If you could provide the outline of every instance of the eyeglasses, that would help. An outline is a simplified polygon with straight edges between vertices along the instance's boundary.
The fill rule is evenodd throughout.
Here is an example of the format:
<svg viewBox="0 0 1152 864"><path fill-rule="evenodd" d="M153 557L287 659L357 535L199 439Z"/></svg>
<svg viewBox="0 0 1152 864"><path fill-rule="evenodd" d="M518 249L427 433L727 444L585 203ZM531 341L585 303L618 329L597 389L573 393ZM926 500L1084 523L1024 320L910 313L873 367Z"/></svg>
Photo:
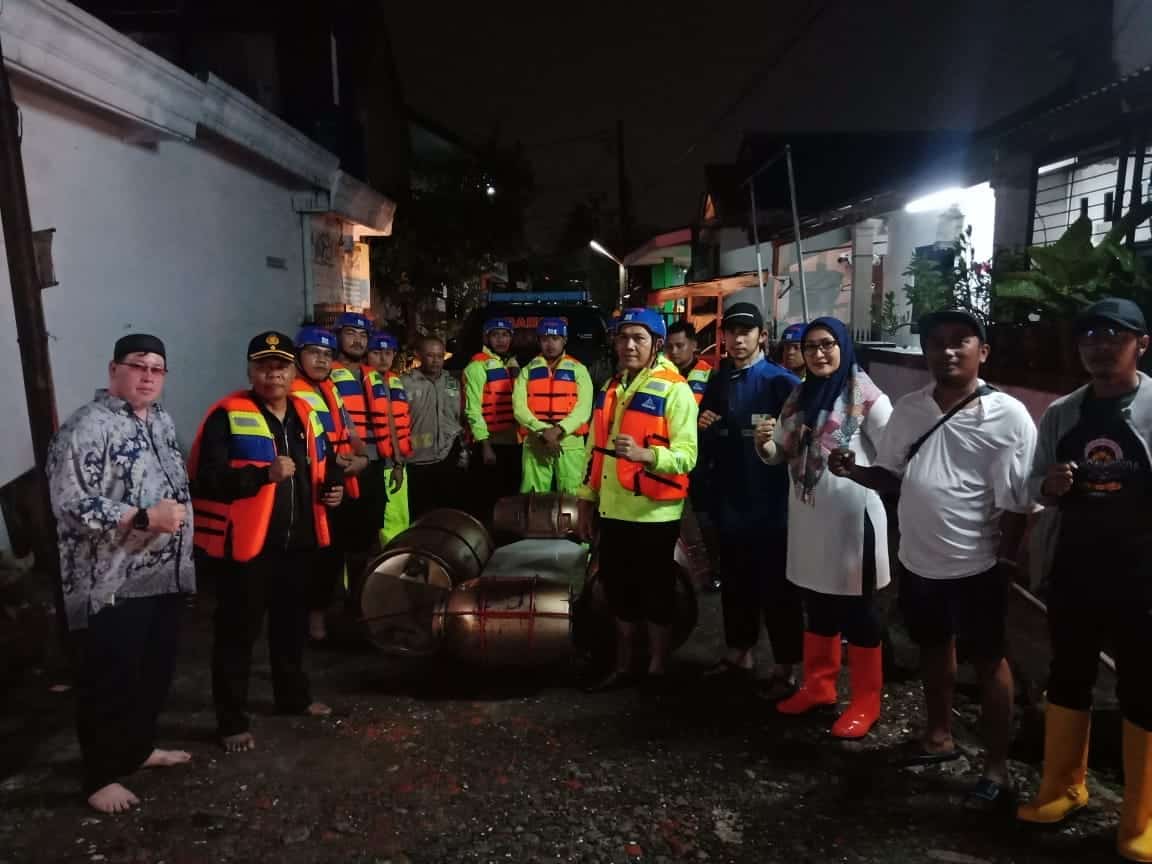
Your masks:
<svg viewBox="0 0 1152 864"><path fill-rule="evenodd" d="M830 354L833 350L839 346L838 340L828 339L815 343L804 343L802 346L803 353L808 355L825 354Z"/></svg>
<svg viewBox="0 0 1152 864"><path fill-rule="evenodd" d="M130 368L139 375L149 374L155 377L164 377L168 370L162 366L151 366L136 362L126 362L118 364Z"/></svg>
<svg viewBox="0 0 1152 864"><path fill-rule="evenodd" d="M1089 329L1081 332L1079 336L1079 342L1086 344L1104 344L1115 345L1121 343L1124 339L1131 331L1109 327L1102 327Z"/></svg>

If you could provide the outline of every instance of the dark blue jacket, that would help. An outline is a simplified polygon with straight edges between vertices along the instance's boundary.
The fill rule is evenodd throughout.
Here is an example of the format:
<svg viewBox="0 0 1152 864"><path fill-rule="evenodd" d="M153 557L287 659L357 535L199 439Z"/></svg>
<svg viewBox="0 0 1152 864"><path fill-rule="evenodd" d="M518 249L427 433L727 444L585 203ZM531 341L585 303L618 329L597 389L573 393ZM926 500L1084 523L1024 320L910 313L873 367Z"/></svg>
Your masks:
<svg viewBox="0 0 1152 864"><path fill-rule="evenodd" d="M766 466L754 451L754 414L778 417L785 401L801 381L790 372L772 361L763 358L750 366L737 370L726 360L711 378L700 407L700 412L711 410L722 418L700 436L710 462L709 483L714 488L712 514L723 531L755 530L755 526L771 523L783 524L786 519L789 482L786 465Z"/></svg>

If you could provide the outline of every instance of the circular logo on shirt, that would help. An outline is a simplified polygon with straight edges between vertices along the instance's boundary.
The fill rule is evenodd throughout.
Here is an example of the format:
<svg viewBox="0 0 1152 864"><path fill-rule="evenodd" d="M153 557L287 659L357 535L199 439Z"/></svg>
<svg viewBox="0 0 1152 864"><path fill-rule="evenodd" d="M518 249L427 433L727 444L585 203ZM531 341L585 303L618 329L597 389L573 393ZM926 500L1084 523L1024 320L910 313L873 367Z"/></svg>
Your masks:
<svg viewBox="0 0 1152 864"><path fill-rule="evenodd" d="M1119 491L1122 487L1115 470L1123 460L1123 452L1119 444L1114 440L1102 437L1087 442L1084 449L1084 464L1081 472L1083 485L1088 492L1106 493Z"/></svg>

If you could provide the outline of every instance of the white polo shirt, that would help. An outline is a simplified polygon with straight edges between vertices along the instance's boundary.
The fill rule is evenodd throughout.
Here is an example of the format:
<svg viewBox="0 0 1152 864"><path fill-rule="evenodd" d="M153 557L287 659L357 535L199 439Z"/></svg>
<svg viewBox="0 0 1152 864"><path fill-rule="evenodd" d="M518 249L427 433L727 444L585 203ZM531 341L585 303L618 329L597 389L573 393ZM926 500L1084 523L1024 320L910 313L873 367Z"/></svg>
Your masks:
<svg viewBox="0 0 1152 864"><path fill-rule="evenodd" d="M999 521L1004 510L1027 514L1035 509L1029 499L1027 484L1036 443L1036 427L1022 402L1000 391L976 399L930 435L911 462L906 461L908 448L944 416L933 397L934 384L901 398L896 404L881 441L876 463L902 478L899 508L901 538L898 558L911 572L928 579L957 579L991 570L997 560L1001 535Z"/></svg>

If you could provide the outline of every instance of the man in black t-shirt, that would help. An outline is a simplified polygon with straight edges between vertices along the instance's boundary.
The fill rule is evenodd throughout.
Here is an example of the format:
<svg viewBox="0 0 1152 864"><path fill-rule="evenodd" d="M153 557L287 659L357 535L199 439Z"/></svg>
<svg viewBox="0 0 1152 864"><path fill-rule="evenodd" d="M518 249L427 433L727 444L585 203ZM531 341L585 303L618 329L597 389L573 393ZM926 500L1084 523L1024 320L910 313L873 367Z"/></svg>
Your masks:
<svg viewBox="0 0 1152 864"><path fill-rule="evenodd" d="M1132 861L1152 862L1152 688L1148 683L1152 657L1152 380L1138 371L1139 359L1150 346L1144 316L1133 301L1110 298L1089 306L1076 320L1076 337L1081 359L1093 381L1050 406L1041 420L1031 484L1039 500L1061 510L1048 608L1052 645L1043 779L1034 799L1020 808L1018 818L1029 823L1056 824L1087 803L1086 773L1092 698L1100 650L1110 648L1117 660L1118 696L1124 720L1123 749L1126 786L1117 846L1120 855Z"/></svg>

